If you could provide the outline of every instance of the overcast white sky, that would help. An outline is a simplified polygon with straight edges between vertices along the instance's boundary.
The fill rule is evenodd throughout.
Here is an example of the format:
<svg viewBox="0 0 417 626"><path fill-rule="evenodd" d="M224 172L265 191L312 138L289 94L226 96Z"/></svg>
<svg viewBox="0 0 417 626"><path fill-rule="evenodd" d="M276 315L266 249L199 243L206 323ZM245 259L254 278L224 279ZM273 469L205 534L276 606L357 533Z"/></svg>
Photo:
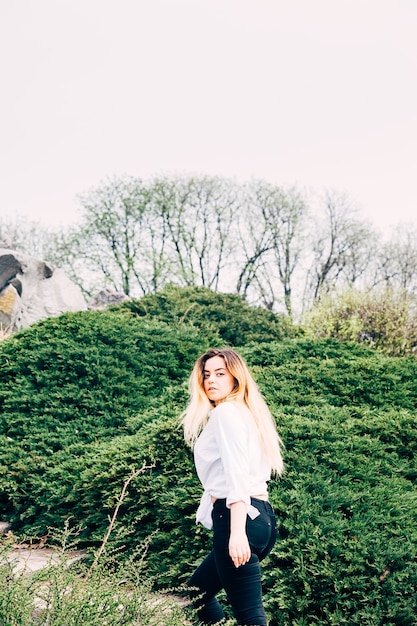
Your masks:
<svg viewBox="0 0 417 626"><path fill-rule="evenodd" d="M158 173L217 174L243 180L256 176L278 184L297 184L315 189L332 188L347 192L371 221L381 228L403 221L417 223L417 0L0 0L0 53L2 94L0 101L0 218L17 214L55 225L69 223L78 217L76 195L114 175L137 175L145 178Z"/></svg>

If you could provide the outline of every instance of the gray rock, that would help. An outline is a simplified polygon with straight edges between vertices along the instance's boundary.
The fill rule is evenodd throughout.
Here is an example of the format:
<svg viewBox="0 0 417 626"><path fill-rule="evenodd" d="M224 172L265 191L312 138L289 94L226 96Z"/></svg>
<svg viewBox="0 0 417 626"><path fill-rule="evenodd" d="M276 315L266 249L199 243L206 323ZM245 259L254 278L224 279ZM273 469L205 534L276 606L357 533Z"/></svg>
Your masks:
<svg viewBox="0 0 417 626"><path fill-rule="evenodd" d="M54 317L68 311L87 310L87 305L85 299L79 287L72 282L63 271L49 263L41 261L7 248L0 248L0 325L13 332L21 328L29 326L39 320L49 317Z"/></svg>
<svg viewBox="0 0 417 626"><path fill-rule="evenodd" d="M107 308L108 306L120 304L123 302L130 300L130 297L125 294L121 292L113 291L109 289L103 289L90 300L87 307L91 310L101 310Z"/></svg>
<svg viewBox="0 0 417 626"><path fill-rule="evenodd" d="M0 255L0 292L15 276L23 271L21 266L19 262L13 253L9 253L5 250L3 254Z"/></svg>

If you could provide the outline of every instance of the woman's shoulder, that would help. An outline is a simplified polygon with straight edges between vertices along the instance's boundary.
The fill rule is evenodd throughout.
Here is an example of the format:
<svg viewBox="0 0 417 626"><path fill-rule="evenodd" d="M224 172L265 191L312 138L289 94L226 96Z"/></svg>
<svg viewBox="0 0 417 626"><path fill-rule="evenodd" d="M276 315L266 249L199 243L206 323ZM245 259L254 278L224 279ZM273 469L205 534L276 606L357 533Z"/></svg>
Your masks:
<svg viewBox="0 0 417 626"><path fill-rule="evenodd" d="M232 417L238 418L247 417L251 415L248 408L243 404L233 401L225 401L217 405L211 412L211 416L217 419L221 419L224 417Z"/></svg>
<svg viewBox="0 0 417 626"><path fill-rule="evenodd" d="M210 419L213 428L224 436L243 437L247 437L253 435L256 427L252 414L244 404L233 401L227 401L219 404L214 408L211 414Z"/></svg>

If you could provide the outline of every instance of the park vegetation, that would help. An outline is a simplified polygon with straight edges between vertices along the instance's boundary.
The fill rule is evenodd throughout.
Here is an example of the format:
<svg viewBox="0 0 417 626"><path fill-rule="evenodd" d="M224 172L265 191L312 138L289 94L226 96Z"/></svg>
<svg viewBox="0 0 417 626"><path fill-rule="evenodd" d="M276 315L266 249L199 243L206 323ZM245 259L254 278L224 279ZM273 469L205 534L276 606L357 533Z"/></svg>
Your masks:
<svg viewBox="0 0 417 626"><path fill-rule="evenodd" d="M307 328L289 323L288 315L249 305L239 294L223 293L202 286L170 285L108 310L73 313L42 321L0 342L1 381L0 398L0 507L17 537L44 537L60 546L59 531L88 552L83 562L49 572L49 589L55 585L58 622L41 610L35 622L17 614L30 604L30 579L12 579L6 565L0 565L1 584L0 624L58 624L66 600L66 615L79 614L81 621L67 621L68 626L106 624L196 624L191 609L175 603L156 612L148 594L183 595L185 581L210 546L210 533L193 522L201 490L193 465L192 453L184 443L178 419L188 400L187 380L194 360L210 346L234 345L245 357L270 406L285 444L285 474L270 483L270 497L278 516L280 537L265 566L263 579L266 606L271 626L414 626L417 613L416 449L417 362L412 352L380 344L375 340L358 341L359 323L350 327L340 312L359 305L349 297L328 307ZM109 528L117 503L121 505L96 568L88 575ZM120 502L121 490L131 476L124 499ZM387 308L394 322L395 304ZM369 303L360 303L366 311L373 310ZM99 607L106 607L107 613L100 616Z"/></svg>
<svg viewBox="0 0 417 626"><path fill-rule="evenodd" d="M321 194L256 180L242 184L215 176L159 176L147 181L135 177L113 178L79 196L81 220L71 228L53 231L26 221L1 220L0 239L14 241L14 248L62 267L90 298L102 288L124 293L129 300L105 311L86 311L44 320L11 336L7 328L0 327L0 515L12 524L12 534L0 543L0 625L5 626L80 626L123 625L176 626L196 623L192 610L183 600L185 581L210 546L210 534L193 522L200 491L190 450L184 444L178 419L188 400L187 380L195 358L210 346L235 346L245 357L272 410L285 445L286 471L281 479L270 481L270 497L278 515L280 538L266 564L263 581L270 626L415 626L417 611L416 450L417 360L417 231L409 225L399 225L385 238L361 216L346 194L327 189ZM59 562L32 577L14 574L8 560L14 541L37 541L39 537L57 548ZM85 550L85 558L70 565L68 546Z"/></svg>
<svg viewBox="0 0 417 626"><path fill-rule="evenodd" d="M309 191L297 186L285 187L258 180L242 183L215 176L174 176L157 176L146 181L137 177L115 177L79 195L80 219L73 227L54 231L26 221L1 220L0 228L20 251L51 262L64 269L89 298L105 287L135 298L158 293L170 284L186 287L204 287L219 293L227 292L241 296L248 302L285 315L299 323L324 295L353 289L372 296L386 290L401 291L414 301L417 291L417 231L412 225L397 224L387 236L362 217L359 209L346 193L333 190Z"/></svg>

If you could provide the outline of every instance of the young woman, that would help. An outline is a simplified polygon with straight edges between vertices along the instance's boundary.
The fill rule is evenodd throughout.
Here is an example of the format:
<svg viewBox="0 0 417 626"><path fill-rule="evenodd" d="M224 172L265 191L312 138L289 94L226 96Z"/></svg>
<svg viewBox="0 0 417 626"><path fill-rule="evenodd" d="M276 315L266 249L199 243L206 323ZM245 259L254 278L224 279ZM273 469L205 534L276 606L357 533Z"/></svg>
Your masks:
<svg viewBox="0 0 417 626"><path fill-rule="evenodd" d="M185 440L193 447L196 470L204 489L195 520L214 530L213 548L188 582L201 624L215 624L224 618L224 613L215 595L224 588L239 625L267 626L262 599L260 561L268 555L275 543L277 532L275 516L268 499L267 483L272 473L280 475L284 469L280 448L281 441L277 433L273 419L243 359L232 349L208 350L196 361L190 380L190 402L183 416Z"/></svg>

